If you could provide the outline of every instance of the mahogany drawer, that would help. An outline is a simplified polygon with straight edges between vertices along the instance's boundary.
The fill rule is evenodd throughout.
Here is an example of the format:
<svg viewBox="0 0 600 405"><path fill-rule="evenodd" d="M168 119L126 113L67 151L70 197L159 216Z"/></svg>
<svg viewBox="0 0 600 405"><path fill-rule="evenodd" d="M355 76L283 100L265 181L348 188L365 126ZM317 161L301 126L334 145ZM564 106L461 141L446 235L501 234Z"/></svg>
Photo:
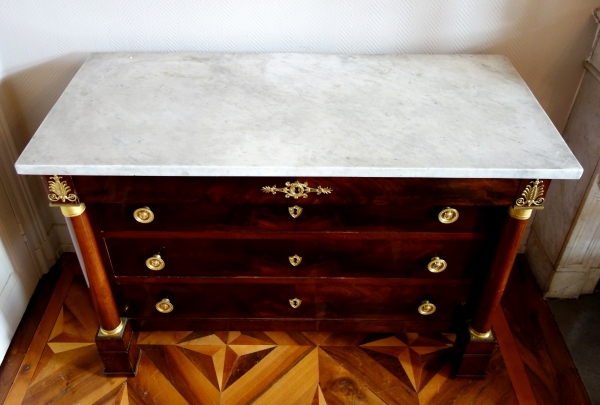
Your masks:
<svg viewBox="0 0 600 405"><path fill-rule="evenodd" d="M506 208L489 206L481 207L452 205L460 213L458 218L454 223L444 224L438 219L438 215L447 205L436 205L414 204L401 207L393 205L304 205L299 201L289 201L289 205L271 204L226 204L204 203L160 204L88 204L88 212L97 218L97 227L104 231L228 231L232 232L250 230L273 231L342 231L365 232L481 232L497 229ZM152 222L146 223L138 222L134 216L135 210L148 206L154 216ZM288 209L297 206L302 210L296 218L292 217Z"/></svg>
<svg viewBox="0 0 600 405"><path fill-rule="evenodd" d="M328 283L321 284L316 288L315 305L318 318L337 318L378 319L391 318L409 320L422 320L449 319L455 311L458 304L466 301L469 291L469 285L450 285L422 284L406 285L378 284L367 284L353 285ZM421 315L417 309L426 300L435 305L436 309L434 313L429 315Z"/></svg>
<svg viewBox="0 0 600 405"><path fill-rule="evenodd" d="M236 238L226 233L209 234L190 234L188 238L142 238L104 238L115 277L375 277L398 278L454 279L469 278L475 268L480 267L487 256L488 244L484 234L421 234L417 233L373 234L331 233L325 234L297 233L264 235L260 234L239 234ZM433 257L439 257L447 262L447 267L442 273L432 273L426 268ZM160 271L150 270L146 265L146 260L156 254L160 255L166 266ZM289 259L296 255L302 258L298 265L293 266Z"/></svg>
<svg viewBox="0 0 600 405"><path fill-rule="evenodd" d="M228 204L279 204L288 205L292 202L306 205L319 204L362 204L391 205L418 204L433 205L437 204L506 206L512 204L522 181L514 179L455 179L433 178L382 178L348 177L338 178L255 177L189 177L99 176L73 176L73 181L80 199L88 204L97 203L150 204L154 203L193 202ZM286 198L283 192L266 193L261 190L266 186L285 187L285 182L296 182L307 183L309 187L316 188L320 186L332 189L331 194L319 194L310 191L305 198Z"/></svg>
<svg viewBox="0 0 600 405"><path fill-rule="evenodd" d="M187 318L217 319L222 318L242 318L265 319L273 318L316 319L387 319L423 321L446 319L450 319L458 304L467 300L469 284L423 284L411 283L406 285L388 284L332 284L324 282L297 284L263 284L217 283L211 282L199 284L171 284L167 285L147 284L120 284L116 296L120 297L126 310L121 314L134 318L160 318L165 320ZM156 304L166 298L174 305L171 313L161 313L156 308ZM428 315L419 314L419 306L426 300L436 306L435 313ZM302 300L298 308L293 308L289 302L294 299Z"/></svg>
<svg viewBox="0 0 600 405"><path fill-rule="evenodd" d="M302 305L295 309L291 307L289 300L301 295L294 284L251 284L214 282L205 284L121 284L117 286L116 298L120 300L127 309L122 315L135 318L161 317L166 320L176 318L270 318L314 316L314 306L311 312L311 305ZM156 304L165 298L169 299L174 307L172 313L161 313L155 308Z"/></svg>

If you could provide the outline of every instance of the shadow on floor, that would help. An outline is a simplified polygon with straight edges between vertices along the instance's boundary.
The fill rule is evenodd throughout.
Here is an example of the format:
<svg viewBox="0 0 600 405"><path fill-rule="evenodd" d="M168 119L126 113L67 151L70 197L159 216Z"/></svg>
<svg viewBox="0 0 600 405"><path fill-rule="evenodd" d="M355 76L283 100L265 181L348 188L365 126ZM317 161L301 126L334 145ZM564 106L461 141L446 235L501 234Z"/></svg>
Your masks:
<svg viewBox="0 0 600 405"><path fill-rule="evenodd" d="M588 392L591 402L595 405L600 405L600 291L595 294L584 296L577 300L549 300L548 304L561 332L582 380Z"/></svg>

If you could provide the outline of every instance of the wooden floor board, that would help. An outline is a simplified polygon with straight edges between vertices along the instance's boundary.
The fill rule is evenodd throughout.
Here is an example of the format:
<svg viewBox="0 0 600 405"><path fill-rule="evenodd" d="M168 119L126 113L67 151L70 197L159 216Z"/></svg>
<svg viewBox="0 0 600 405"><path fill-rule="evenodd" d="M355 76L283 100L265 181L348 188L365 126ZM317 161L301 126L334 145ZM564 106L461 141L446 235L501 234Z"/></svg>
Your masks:
<svg viewBox="0 0 600 405"><path fill-rule="evenodd" d="M61 274L64 261L58 263L46 274L41 278L31 299L27 309L14 335L0 367L0 403L2 403L6 398L32 340L38 326L42 319L46 308ZM69 255L66 255L66 260L69 261Z"/></svg>
<svg viewBox="0 0 600 405"><path fill-rule="evenodd" d="M47 345L47 342L54 327L55 322L62 308L63 303L68 292L74 276L74 271L69 268L65 268L62 273L48 305L45 310L41 321L37 328L30 345L22 361L16 378L9 391L6 399L4 403L8 405L20 404L24 397L33 376L36 371L38 363Z"/></svg>
<svg viewBox="0 0 600 405"><path fill-rule="evenodd" d="M522 360L526 373L526 377L530 384L537 403L547 405L587 405L591 403L559 330L549 309L542 296L524 257L520 256L515 264L502 300L502 306L519 356Z"/></svg>
<svg viewBox="0 0 600 405"><path fill-rule="evenodd" d="M286 405L381 404L432 405L451 404L520 405L562 403L577 404L586 402L563 402L556 387L543 387L553 379L540 371L540 361L549 361L556 352L541 353L534 351L525 336L532 328L511 322L525 322L515 312L514 297L525 292L509 290L504 309L495 314L495 332L501 346L491 359L486 380L475 381L453 381L450 357L456 336L450 334L332 333L215 331L141 332L138 339L142 353L137 377L106 378L102 373L102 365L94 346L94 336L98 325L83 277L67 271L62 275L33 341L23 359L19 373L8 395L7 404L173 405L184 404L281 404ZM554 402L546 402L548 395L559 395ZM547 322L537 320L536 326Z"/></svg>

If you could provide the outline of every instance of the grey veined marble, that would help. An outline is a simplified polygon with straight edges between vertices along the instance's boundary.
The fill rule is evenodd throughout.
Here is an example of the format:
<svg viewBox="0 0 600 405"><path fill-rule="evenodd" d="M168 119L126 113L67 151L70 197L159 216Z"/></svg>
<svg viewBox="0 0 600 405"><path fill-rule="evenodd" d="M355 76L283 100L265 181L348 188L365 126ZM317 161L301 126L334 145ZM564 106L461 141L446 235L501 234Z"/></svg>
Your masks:
<svg viewBox="0 0 600 405"><path fill-rule="evenodd" d="M64 92L15 165L20 174L204 176L316 176L519 178L577 179L583 170L508 59L502 56L478 55L348 55L290 54L100 53L91 55Z"/></svg>

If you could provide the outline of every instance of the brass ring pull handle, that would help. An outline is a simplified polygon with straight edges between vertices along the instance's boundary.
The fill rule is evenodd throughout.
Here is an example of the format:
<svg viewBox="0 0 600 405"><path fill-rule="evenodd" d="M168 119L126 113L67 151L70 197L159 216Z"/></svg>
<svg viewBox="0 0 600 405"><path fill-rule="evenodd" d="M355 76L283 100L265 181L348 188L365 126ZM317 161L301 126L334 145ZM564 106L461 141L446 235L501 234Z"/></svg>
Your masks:
<svg viewBox="0 0 600 405"><path fill-rule="evenodd" d="M295 205L291 207L288 207L288 211L289 213L294 219L299 217L302 214L303 208L300 207L296 205Z"/></svg>
<svg viewBox="0 0 600 405"><path fill-rule="evenodd" d="M428 301L426 300L421 303L421 304L418 308L418 312L423 315L429 315L433 314L436 310L436 306Z"/></svg>
<svg viewBox="0 0 600 405"><path fill-rule="evenodd" d="M302 301L301 299L295 298L294 299L290 299L289 302L292 308L296 309L297 308L301 305Z"/></svg>
<svg viewBox="0 0 600 405"><path fill-rule="evenodd" d="M146 263L147 268L151 270L156 271L162 270L165 266L165 263L161 256L157 254L147 259L145 263Z"/></svg>
<svg viewBox="0 0 600 405"><path fill-rule="evenodd" d="M139 208L134 211L133 216L135 220L141 223L149 223L153 221L154 219L154 214L149 207L141 207L143 208Z"/></svg>
<svg viewBox="0 0 600 405"><path fill-rule="evenodd" d="M173 305L168 298L164 298L156 304L155 307L158 312L165 313L169 313L173 311L174 307Z"/></svg>
<svg viewBox="0 0 600 405"><path fill-rule="evenodd" d="M262 192L276 194L276 192L280 192L285 193L285 197L288 198L293 197L294 199L303 198L307 198L309 193L314 192L318 195L323 194L329 194L333 191L331 188L323 187L319 186L316 188L309 187L307 182L302 183L297 181L292 183L288 182L285 183L286 187L278 188L274 185L275 186L266 186L262 187Z"/></svg>
<svg viewBox="0 0 600 405"><path fill-rule="evenodd" d="M445 260L441 259L438 257L433 257L429 263L428 262L427 268L430 272L435 273L440 273L444 271L447 267L447 263Z"/></svg>
<svg viewBox="0 0 600 405"><path fill-rule="evenodd" d="M292 266L298 266L302 261L302 257L298 256L299 255L295 255L293 256L289 256L289 261Z"/></svg>
<svg viewBox="0 0 600 405"><path fill-rule="evenodd" d="M449 224L455 222L459 218L459 214L457 210L449 207L447 207L441 211L438 216L439 221L444 224Z"/></svg>

